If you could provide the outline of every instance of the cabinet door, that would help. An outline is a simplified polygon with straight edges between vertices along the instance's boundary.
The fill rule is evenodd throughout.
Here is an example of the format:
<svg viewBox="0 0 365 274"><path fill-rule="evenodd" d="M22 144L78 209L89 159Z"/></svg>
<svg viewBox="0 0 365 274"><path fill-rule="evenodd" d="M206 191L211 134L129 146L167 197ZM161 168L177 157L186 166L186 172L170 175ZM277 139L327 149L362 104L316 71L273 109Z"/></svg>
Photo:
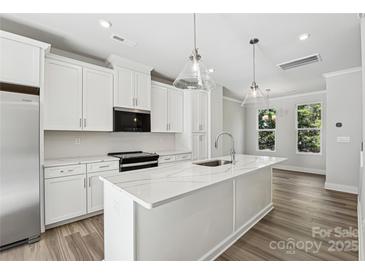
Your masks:
<svg viewBox="0 0 365 274"><path fill-rule="evenodd" d="M16 41L4 38L0 38L0 82L5 82L31 86L39 86L40 82L40 48L31 45Z"/></svg>
<svg viewBox="0 0 365 274"><path fill-rule="evenodd" d="M168 121L167 116L168 118L167 101L168 101L167 96L167 88L156 85L152 85L151 115L151 131L154 132L167 132L168 128Z"/></svg>
<svg viewBox="0 0 365 274"><path fill-rule="evenodd" d="M45 68L45 86L44 90L45 94L44 128L47 130L82 130L82 68L79 66L67 63L49 59L46 59Z"/></svg>
<svg viewBox="0 0 365 274"><path fill-rule="evenodd" d="M113 131L113 74L107 72L84 68L83 71L83 129L91 131Z"/></svg>
<svg viewBox="0 0 365 274"><path fill-rule="evenodd" d="M47 225L86 214L86 175L79 175L77 176L72 176L49 179L45 179L45 224Z"/></svg>
<svg viewBox="0 0 365 274"><path fill-rule="evenodd" d="M200 141L199 139L200 135L198 134L193 134L192 139L192 160L199 160L199 145Z"/></svg>
<svg viewBox="0 0 365 274"><path fill-rule="evenodd" d="M116 71L116 88L114 92L114 106L119 107L132 108L134 107L135 89L135 81L134 72L131 70L119 67L118 67Z"/></svg>
<svg viewBox="0 0 365 274"><path fill-rule="evenodd" d="M103 183L99 178L99 176L106 176L104 177L115 175L119 172L119 170L115 170L113 171L101 172L88 174L87 198L87 213L90 213L104 209L103 208Z"/></svg>
<svg viewBox="0 0 365 274"><path fill-rule="evenodd" d="M151 110L151 77L150 75L138 72L135 72L135 79L136 87L135 91L136 91L135 95L136 99L135 108L145 110Z"/></svg>
<svg viewBox="0 0 365 274"><path fill-rule="evenodd" d="M208 94L205 92L199 92L199 126L199 131L202 132L207 132L208 118Z"/></svg>
<svg viewBox="0 0 365 274"><path fill-rule="evenodd" d="M199 97L199 92L197 91L191 91L191 96L192 114L192 132L199 132L200 130L200 120L199 113L200 115Z"/></svg>
<svg viewBox="0 0 365 274"><path fill-rule="evenodd" d="M207 135L206 134L203 134L199 135L199 159L206 159L208 156L207 137Z"/></svg>
<svg viewBox="0 0 365 274"><path fill-rule="evenodd" d="M183 130L183 92L179 90L173 89L169 89L168 92L168 99L167 103L168 107L168 116L169 132L182 132Z"/></svg>

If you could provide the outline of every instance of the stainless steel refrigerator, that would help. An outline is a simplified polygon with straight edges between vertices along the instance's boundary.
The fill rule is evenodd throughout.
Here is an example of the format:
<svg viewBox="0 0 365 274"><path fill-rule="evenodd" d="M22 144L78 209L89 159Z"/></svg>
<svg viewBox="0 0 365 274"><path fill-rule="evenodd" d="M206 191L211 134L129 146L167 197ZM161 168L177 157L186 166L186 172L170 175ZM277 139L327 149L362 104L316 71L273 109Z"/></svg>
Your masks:
<svg viewBox="0 0 365 274"><path fill-rule="evenodd" d="M40 144L39 119L39 89L31 87L0 83L0 250L2 250L25 242L30 243L38 240L40 236L40 169L39 148Z"/></svg>

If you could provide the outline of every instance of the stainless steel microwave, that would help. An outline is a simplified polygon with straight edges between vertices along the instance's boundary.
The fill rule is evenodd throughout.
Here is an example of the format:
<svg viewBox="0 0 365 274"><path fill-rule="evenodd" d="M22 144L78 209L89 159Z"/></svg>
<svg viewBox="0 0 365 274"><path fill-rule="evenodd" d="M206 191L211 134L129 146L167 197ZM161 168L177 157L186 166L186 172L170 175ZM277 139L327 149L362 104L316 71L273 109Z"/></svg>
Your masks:
<svg viewBox="0 0 365 274"><path fill-rule="evenodd" d="M151 132L151 124L150 111L139 110L124 108L113 108L113 132Z"/></svg>

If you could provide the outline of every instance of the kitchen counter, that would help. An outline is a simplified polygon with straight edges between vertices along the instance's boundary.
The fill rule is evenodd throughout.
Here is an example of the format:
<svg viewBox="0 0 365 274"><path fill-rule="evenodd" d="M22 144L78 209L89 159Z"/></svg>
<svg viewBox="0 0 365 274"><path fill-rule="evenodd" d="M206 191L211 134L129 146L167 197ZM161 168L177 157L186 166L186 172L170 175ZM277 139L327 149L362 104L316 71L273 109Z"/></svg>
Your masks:
<svg viewBox="0 0 365 274"><path fill-rule="evenodd" d="M101 178L104 182L108 182L113 184L136 202L145 208L150 209L180 198L193 192L226 180L232 178L266 167L283 162L286 158L246 155L236 155L237 164L233 165L230 164L217 167L208 167L195 164L191 162L173 163L167 166L163 166L147 169L132 171L111 177ZM220 157L219 159L230 160L230 157Z"/></svg>
<svg viewBox="0 0 365 274"><path fill-rule="evenodd" d="M119 161L119 159L115 157L104 155L100 155L98 156L92 156L80 157L66 158L50 159L46 159L45 158L43 167L52 167L70 165L84 164L101 162L114 161Z"/></svg>
<svg viewBox="0 0 365 274"><path fill-rule="evenodd" d="M100 177L104 184L104 242L105 260L214 260L231 245L273 209L272 198L272 166L287 160L283 158L247 155L237 155L237 163L214 167L201 166L188 162L177 162L169 165L120 173L116 176ZM228 161L231 157L220 157Z"/></svg>
<svg viewBox="0 0 365 274"><path fill-rule="evenodd" d="M192 153L192 151L188 149L179 149L175 150L170 150L156 151L155 153L159 154L161 156L165 156L176 155L183 154Z"/></svg>

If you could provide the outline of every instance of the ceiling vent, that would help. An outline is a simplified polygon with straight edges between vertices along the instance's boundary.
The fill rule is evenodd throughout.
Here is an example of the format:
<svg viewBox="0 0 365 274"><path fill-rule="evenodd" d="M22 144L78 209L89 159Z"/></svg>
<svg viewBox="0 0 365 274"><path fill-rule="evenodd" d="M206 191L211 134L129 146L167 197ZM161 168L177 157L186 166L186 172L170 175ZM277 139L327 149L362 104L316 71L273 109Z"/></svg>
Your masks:
<svg viewBox="0 0 365 274"><path fill-rule="evenodd" d="M136 42L132 41L117 35L113 34L112 34L111 38L114 39L114 40L124 44L127 46L131 47L135 47L137 44Z"/></svg>
<svg viewBox="0 0 365 274"><path fill-rule="evenodd" d="M320 54L315 54L301 58L296 59L286 62L277 65L277 66L284 70L286 70L302 66L317 62L321 61L321 57Z"/></svg>

